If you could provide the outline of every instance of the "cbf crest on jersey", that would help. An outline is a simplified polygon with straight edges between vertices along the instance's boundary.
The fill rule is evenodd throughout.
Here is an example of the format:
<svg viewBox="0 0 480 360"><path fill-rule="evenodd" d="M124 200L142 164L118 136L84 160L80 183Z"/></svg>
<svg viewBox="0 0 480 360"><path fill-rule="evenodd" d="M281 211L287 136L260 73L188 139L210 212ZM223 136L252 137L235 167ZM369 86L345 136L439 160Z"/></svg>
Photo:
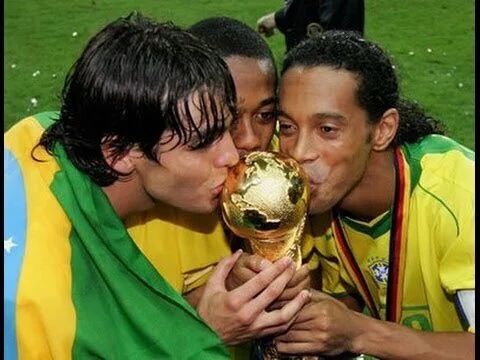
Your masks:
<svg viewBox="0 0 480 360"><path fill-rule="evenodd" d="M388 276L389 268L388 263L385 259L377 258L373 258L368 260L369 265L368 266L373 276L373 277L379 286L386 286L388 281Z"/></svg>

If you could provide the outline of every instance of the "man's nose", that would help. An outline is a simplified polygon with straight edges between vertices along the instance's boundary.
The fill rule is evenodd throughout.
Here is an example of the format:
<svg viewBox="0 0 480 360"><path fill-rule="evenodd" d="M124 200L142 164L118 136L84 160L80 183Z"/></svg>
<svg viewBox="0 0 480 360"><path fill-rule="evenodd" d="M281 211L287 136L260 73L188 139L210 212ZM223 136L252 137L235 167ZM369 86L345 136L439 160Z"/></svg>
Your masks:
<svg viewBox="0 0 480 360"><path fill-rule="evenodd" d="M315 149L312 143L311 145L310 137L306 135L300 135L297 139L293 147L289 149L288 154L298 162L301 163L307 162L316 159Z"/></svg>
<svg viewBox="0 0 480 360"><path fill-rule="evenodd" d="M237 149L234 144L232 137L229 131L227 131L221 140L221 145L219 151L219 155L216 161L216 167L232 167L239 162L239 153Z"/></svg>
<svg viewBox="0 0 480 360"><path fill-rule="evenodd" d="M238 125L234 132L233 136L235 145L240 153L244 153L253 151L260 150L261 146L261 141L260 137L256 134L254 130L250 119L244 118L240 120Z"/></svg>

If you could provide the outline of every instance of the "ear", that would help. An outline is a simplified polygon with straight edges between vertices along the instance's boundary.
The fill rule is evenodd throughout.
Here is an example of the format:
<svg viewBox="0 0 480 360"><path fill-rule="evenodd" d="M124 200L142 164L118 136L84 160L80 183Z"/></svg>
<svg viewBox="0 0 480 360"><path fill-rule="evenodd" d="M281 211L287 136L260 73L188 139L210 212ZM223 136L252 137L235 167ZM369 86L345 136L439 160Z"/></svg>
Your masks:
<svg viewBox="0 0 480 360"><path fill-rule="evenodd" d="M399 123L399 114L396 108L391 108L385 111L380 120L375 126L374 134L372 143L373 145L373 150L378 151L382 151L388 148L391 143L396 135Z"/></svg>
<svg viewBox="0 0 480 360"><path fill-rule="evenodd" d="M129 150L123 154L114 156L111 148L108 143L101 144L102 153L107 164L113 169L121 174L128 174L132 172L135 168L133 158L135 155L138 159L139 154L135 154L139 151L134 149Z"/></svg>

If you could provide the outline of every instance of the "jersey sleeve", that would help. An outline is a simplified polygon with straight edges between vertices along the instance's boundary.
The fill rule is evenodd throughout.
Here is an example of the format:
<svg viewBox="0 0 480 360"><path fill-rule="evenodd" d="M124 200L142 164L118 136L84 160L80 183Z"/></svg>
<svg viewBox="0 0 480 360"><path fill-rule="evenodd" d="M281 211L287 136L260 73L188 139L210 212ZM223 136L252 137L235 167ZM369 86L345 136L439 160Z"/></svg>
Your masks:
<svg viewBox="0 0 480 360"><path fill-rule="evenodd" d="M184 283L182 293L185 294L205 284L213 271L215 267L216 263L206 266L205 268L192 270L183 274L184 278Z"/></svg>
<svg viewBox="0 0 480 360"><path fill-rule="evenodd" d="M453 294L459 290L474 289L474 216L475 212L474 197L474 159L469 158L459 151L449 151L442 159L445 167L450 169L450 173L435 173L444 181L439 181L435 176L430 178L430 188L442 206L442 211L437 218L436 238L438 242L437 247L437 253L439 257L439 275L442 286L448 294ZM435 186L435 182L442 185Z"/></svg>
<svg viewBox="0 0 480 360"><path fill-rule="evenodd" d="M444 242L440 248L440 268L439 270L441 282L447 293L452 294L459 290L474 289L474 236L474 201L473 196L469 199L462 199L462 205L455 218L457 222L453 239L448 239L443 236L441 237Z"/></svg>

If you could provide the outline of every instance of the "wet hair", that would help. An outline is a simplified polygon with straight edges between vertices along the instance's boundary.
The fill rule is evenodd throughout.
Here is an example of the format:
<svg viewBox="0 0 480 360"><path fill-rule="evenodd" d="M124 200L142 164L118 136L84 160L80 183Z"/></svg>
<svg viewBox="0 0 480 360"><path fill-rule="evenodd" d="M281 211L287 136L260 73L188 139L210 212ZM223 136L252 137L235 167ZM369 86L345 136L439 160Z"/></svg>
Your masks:
<svg viewBox="0 0 480 360"><path fill-rule="evenodd" d="M438 120L426 115L423 109L416 103L400 98L398 80L392 63L387 53L377 45L361 37L358 33L351 31L343 31L333 30L324 32L313 38L306 40L290 51L283 62L282 75L292 67L304 67L308 68L322 66L338 70L345 70L353 73L359 81L356 94L359 105L367 111L370 122L374 123L379 121L386 110L390 108L396 108L400 114L399 127L396 135L392 142L393 146L405 143L413 143L430 134L444 134L443 126Z"/></svg>
<svg viewBox="0 0 480 360"><path fill-rule="evenodd" d="M225 59L232 56L237 56L262 60L267 60L270 64L275 77L275 84L277 84L277 71L273 53L264 39L253 29L244 23L232 18L226 17L212 17L201 20L190 27L188 31L205 42L216 50L221 57Z"/></svg>
<svg viewBox="0 0 480 360"><path fill-rule="evenodd" d="M148 158L158 162L157 150L159 144L186 145L191 149L203 148L214 142L227 130L228 121L235 112L236 95L234 83L226 64L215 52L198 39L169 22L158 23L135 12L124 18L120 18L106 26L89 41L86 47L67 75L61 95L62 102L59 119L43 133L38 146L43 146L51 155L57 143L61 144L73 165L85 173L99 186L108 186L126 174L117 172L108 165L102 152L102 147L106 146L112 159L118 158L134 147L138 147ZM194 119L192 112L196 107L200 112L200 119ZM169 135L160 142L163 133Z"/></svg>

